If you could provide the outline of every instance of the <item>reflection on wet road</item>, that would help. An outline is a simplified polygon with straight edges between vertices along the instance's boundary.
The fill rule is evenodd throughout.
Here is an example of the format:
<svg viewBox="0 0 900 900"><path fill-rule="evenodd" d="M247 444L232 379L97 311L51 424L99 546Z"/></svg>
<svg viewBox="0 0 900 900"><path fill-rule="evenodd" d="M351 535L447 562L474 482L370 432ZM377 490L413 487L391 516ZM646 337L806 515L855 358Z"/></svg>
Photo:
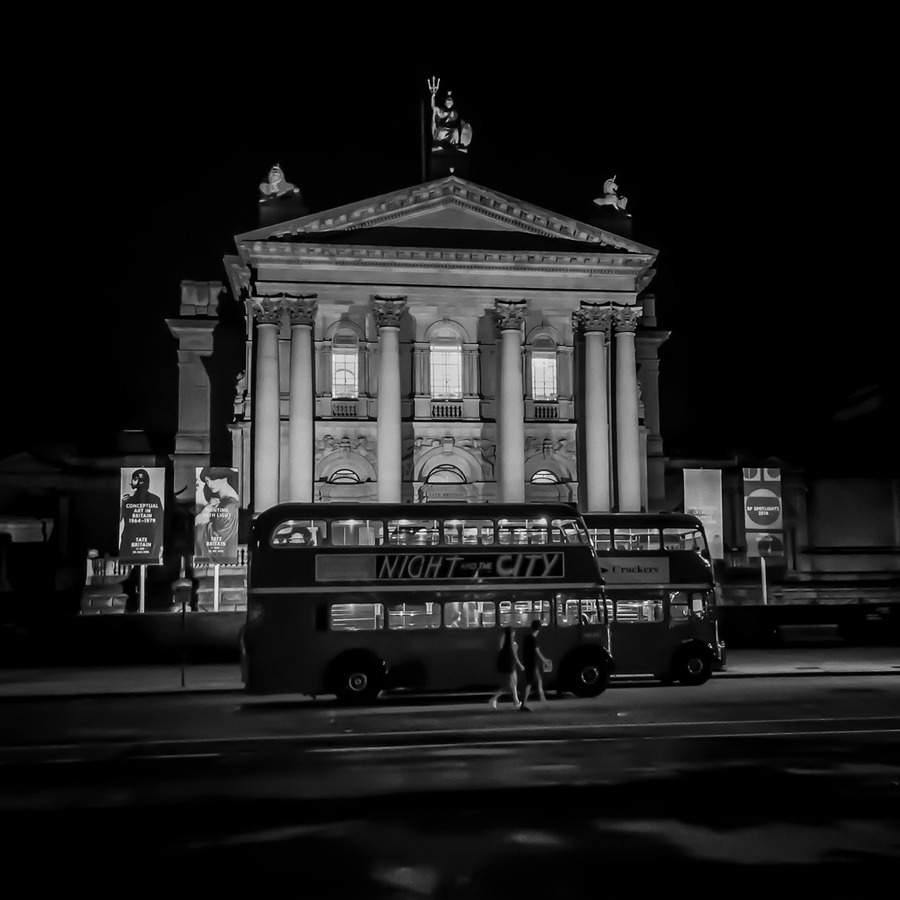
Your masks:
<svg viewBox="0 0 900 900"><path fill-rule="evenodd" d="M555 700L530 715L489 711L482 698L396 701L366 711L286 699L258 702L240 696L5 704L0 773L2 809L16 826L8 849L13 858L36 865L51 883L86 865L139 877L140 887L171 888L173 879L192 878L205 890L255 890L289 881L302 897L636 897L690 883L738 897L780 892L796 877L821 896L857 896L860 878L873 879L896 869L900 856L900 677L793 684L768 679L707 689L611 691L594 701ZM58 864L47 868L48 849Z"/></svg>

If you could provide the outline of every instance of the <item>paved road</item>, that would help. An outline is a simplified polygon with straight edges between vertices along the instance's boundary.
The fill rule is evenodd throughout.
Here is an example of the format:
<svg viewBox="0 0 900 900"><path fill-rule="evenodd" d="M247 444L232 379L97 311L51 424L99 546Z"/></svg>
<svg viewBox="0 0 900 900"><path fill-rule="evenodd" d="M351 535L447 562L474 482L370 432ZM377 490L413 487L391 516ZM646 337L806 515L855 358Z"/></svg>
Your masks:
<svg viewBox="0 0 900 900"><path fill-rule="evenodd" d="M20 696L65 696L128 693L157 693L193 691L242 691L238 664L187 664L183 667L175 664L125 666L92 666L41 668L0 668L0 698ZM732 678L779 675L792 676L900 673L900 647L871 646L858 647L838 646L729 650L727 670L716 674L714 678Z"/></svg>

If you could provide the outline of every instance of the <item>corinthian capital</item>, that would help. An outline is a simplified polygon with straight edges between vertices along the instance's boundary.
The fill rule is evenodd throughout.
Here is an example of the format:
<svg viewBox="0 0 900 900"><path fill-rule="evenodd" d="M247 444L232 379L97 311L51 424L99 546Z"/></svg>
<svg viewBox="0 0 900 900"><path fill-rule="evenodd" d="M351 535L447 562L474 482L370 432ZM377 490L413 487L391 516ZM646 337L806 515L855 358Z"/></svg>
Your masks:
<svg viewBox="0 0 900 900"><path fill-rule="evenodd" d="M609 333L613 319L613 309L611 304L594 304L582 302L580 309L572 314L573 323L576 327L580 326L584 332L598 332Z"/></svg>
<svg viewBox="0 0 900 900"><path fill-rule="evenodd" d="M269 324L276 325L280 325L283 313L283 300L279 297L262 296L252 298L252 304L253 314L258 324L263 325Z"/></svg>
<svg viewBox="0 0 900 900"><path fill-rule="evenodd" d="M403 296L376 296L373 300L373 308L378 328L387 327L399 328L400 321L407 308L407 298Z"/></svg>
<svg viewBox="0 0 900 900"><path fill-rule="evenodd" d="M308 294L310 295L289 296L284 299L284 307L287 311L289 315L291 325L306 325L312 327L314 323L317 312L317 294Z"/></svg>
<svg viewBox="0 0 900 900"><path fill-rule="evenodd" d="M495 324L500 331L509 330L519 330L523 324L527 310L526 300L504 300L496 299L494 309Z"/></svg>
<svg viewBox="0 0 900 900"><path fill-rule="evenodd" d="M638 321L642 314L642 307L638 306L624 306L615 308L614 317L615 332L636 332Z"/></svg>

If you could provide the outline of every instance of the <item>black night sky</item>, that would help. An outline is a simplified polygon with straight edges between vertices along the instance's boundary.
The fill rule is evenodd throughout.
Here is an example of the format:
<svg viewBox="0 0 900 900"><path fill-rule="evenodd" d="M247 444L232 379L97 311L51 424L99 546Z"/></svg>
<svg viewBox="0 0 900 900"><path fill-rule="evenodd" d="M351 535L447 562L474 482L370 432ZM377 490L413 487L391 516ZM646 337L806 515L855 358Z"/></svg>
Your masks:
<svg viewBox="0 0 900 900"><path fill-rule="evenodd" d="M7 296L3 348L7 411L3 454L58 440L98 450L120 429L174 432L177 386L176 351L164 320L178 314L180 280L226 280L221 258L234 250L233 235L256 226L258 185L276 161L316 211L422 182L421 120L428 75L438 75L474 128L469 180L565 215L583 217L612 173L629 202L635 239L660 250L654 284L659 325L673 334L661 351L663 433L667 455L727 459L737 453L826 470L900 470L888 439L899 408L896 361L897 303L893 293L891 236L875 218L888 170L878 160L888 122L887 80L874 53L832 54L840 29L798 23L775 39L764 23L724 26L718 41L697 35L678 43L661 29L652 42L622 24L615 41L588 40L589 55L555 44L553 62L542 49L462 32L414 59L398 36L396 47L325 37L313 50L260 24L230 38L168 31L141 47L92 35L82 50L67 44L51 96L32 86L17 94L11 115L20 139L18 170L8 169L13 193L23 192L24 220L11 216L18 259L12 265L22 286ZM834 421L857 390L866 390L871 413Z"/></svg>

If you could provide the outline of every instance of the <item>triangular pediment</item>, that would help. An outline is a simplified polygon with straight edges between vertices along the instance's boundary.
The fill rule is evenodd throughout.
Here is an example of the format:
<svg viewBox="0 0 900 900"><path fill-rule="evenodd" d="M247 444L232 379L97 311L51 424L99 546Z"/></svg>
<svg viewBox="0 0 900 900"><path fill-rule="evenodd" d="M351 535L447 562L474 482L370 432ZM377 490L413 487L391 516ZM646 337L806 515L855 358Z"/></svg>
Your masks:
<svg viewBox="0 0 900 900"><path fill-rule="evenodd" d="M375 243L383 243L385 238L400 234L399 229L408 230L399 244L415 243L412 233L419 232L423 246L433 246L435 237L455 245L454 232L466 234L466 244L477 241L480 232L486 244L495 245L503 233L513 243L517 236L581 244L583 250L602 253L611 250L628 253L656 255L656 250L593 225L542 208L451 175L446 177L339 207L306 215L241 234L235 238L237 244L267 242L362 243L367 238L358 232L369 232Z"/></svg>

